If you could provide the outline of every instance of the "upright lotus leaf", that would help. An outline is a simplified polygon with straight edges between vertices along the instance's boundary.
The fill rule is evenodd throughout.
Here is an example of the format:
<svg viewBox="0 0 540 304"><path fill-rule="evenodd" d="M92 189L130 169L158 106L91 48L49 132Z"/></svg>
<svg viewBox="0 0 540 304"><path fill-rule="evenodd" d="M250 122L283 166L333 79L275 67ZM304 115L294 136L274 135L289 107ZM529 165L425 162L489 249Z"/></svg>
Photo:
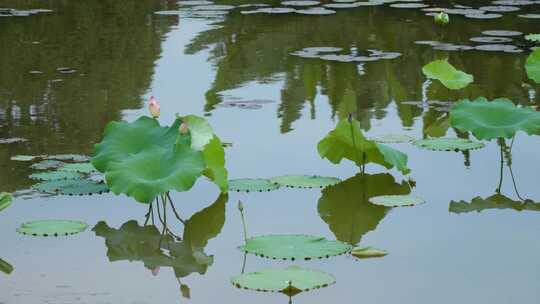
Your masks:
<svg viewBox="0 0 540 304"><path fill-rule="evenodd" d="M318 143L318 151L320 156L327 159L335 164L340 163L343 158L348 159L355 162L359 167L369 163L375 163L383 166L388 169L395 167L406 175L410 170L407 166L407 155L390 147L372 141L365 138L360 129L360 125L358 121L354 119L343 119L338 124L329 134Z"/></svg>
<svg viewBox="0 0 540 304"><path fill-rule="evenodd" d="M203 173L207 177L211 180L220 188L222 192L227 192L228 188L228 173L225 167L225 154L223 146L220 140L217 136L213 136L210 142L205 145L202 152L206 161L206 168Z"/></svg>
<svg viewBox="0 0 540 304"><path fill-rule="evenodd" d="M478 212L489 209L513 209L519 211L540 211L540 203L536 203L532 201L528 200L524 201L515 201L501 194L495 194L491 196L486 198L478 197L473 198L471 202L461 201L451 201L449 207L449 211L453 213L467 213L475 211Z"/></svg>
<svg viewBox="0 0 540 304"><path fill-rule="evenodd" d="M244 245L240 247L241 251L259 256L271 259L298 260L308 260L320 258L326 258L347 253L353 248L350 245L339 241L328 240L322 237L306 235L266 235L249 238Z"/></svg>
<svg viewBox="0 0 540 304"><path fill-rule="evenodd" d="M0 259L0 271L8 275L12 273L14 269L13 266L4 260L2 259Z"/></svg>
<svg viewBox="0 0 540 304"><path fill-rule="evenodd" d="M183 121L181 122L186 122L191 135L191 147L195 150L202 151L204 147L213 140L215 136L212 128L210 124L204 118L193 115L190 115L179 118Z"/></svg>
<svg viewBox="0 0 540 304"><path fill-rule="evenodd" d="M238 288L246 289L264 292L281 292L286 294L292 296L300 292L304 292L313 289L325 287L335 283L335 278L331 275L322 271L305 269L295 266L290 266L284 269L268 269L256 272L248 273L235 276L231 279L232 284Z"/></svg>
<svg viewBox="0 0 540 304"><path fill-rule="evenodd" d="M485 97L480 97L473 101L467 99L459 101L451 110L450 115L451 125L459 130L472 132L475 137L480 140L489 140L497 138L511 138L519 131L523 131L530 135L535 134L540 130L540 113L530 108L519 108L511 101L505 98L499 98L489 102Z"/></svg>
<svg viewBox="0 0 540 304"><path fill-rule="evenodd" d="M540 48L536 48L528 57L526 61L525 67L528 77L536 82L540 84Z"/></svg>
<svg viewBox="0 0 540 304"><path fill-rule="evenodd" d="M10 193L2 192L0 194L0 211L4 210L5 209L10 206L12 201L12 197Z"/></svg>
<svg viewBox="0 0 540 304"><path fill-rule="evenodd" d="M390 209L382 206L373 205L368 201L371 197L383 195L402 194L406 194L410 193L410 186L406 183L398 184L390 174L378 174L374 175L364 174L359 174L353 177L333 186L328 187L324 189L318 203L318 211L319 215L324 222L328 224L330 229L338 240L354 245L359 243L363 235L370 231L374 230Z"/></svg>
<svg viewBox="0 0 540 304"><path fill-rule="evenodd" d="M134 122L112 122L106 128L102 143L96 145L96 153L91 163L99 170L104 173L107 183L112 191L117 194L124 193L143 203L150 203L159 195L171 190L184 191L189 190L203 173L206 167L203 151L198 151L191 148L191 138L189 133L180 134L178 128L181 122L179 118L171 127L161 127L157 120L147 117L142 117Z"/></svg>
<svg viewBox="0 0 540 304"><path fill-rule="evenodd" d="M474 77L471 75L457 69L453 66L446 60L435 60L424 66L422 70L425 76L431 79L435 79L440 81L443 85L449 89L455 90L464 88L474 81Z"/></svg>

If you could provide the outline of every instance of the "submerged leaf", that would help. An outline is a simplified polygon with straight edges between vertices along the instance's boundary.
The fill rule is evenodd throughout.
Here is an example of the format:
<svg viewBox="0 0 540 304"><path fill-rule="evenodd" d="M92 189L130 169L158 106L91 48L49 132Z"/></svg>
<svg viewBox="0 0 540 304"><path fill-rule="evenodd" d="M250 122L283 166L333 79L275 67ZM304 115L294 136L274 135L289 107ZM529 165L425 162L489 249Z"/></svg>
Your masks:
<svg viewBox="0 0 540 304"><path fill-rule="evenodd" d="M5 209L10 206L12 201L12 197L10 193L2 192L0 192L0 211L4 210Z"/></svg>
<svg viewBox="0 0 540 304"><path fill-rule="evenodd" d="M41 236L45 237L50 236L64 236L76 234L85 231L88 226L86 223L80 221L66 220L42 220L40 221L34 221L25 223L20 226L16 231L22 234L36 236Z"/></svg>
<svg viewBox="0 0 540 304"><path fill-rule="evenodd" d="M453 90L460 89L464 88L474 81L474 77L471 75L461 71L452 66L447 60L435 60L424 66L422 70L425 76L429 78L438 80L446 87Z"/></svg>
<svg viewBox="0 0 540 304"><path fill-rule="evenodd" d="M362 259L370 258L383 257L387 255L388 254L386 251L372 247L365 247L363 248L355 248L351 251L351 255L352 255L357 258Z"/></svg>
<svg viewBox="0 0 540 304"><path fill-rule="evenodd" d="M526 61L525 67L528 77L533 80L537 83L540 84L540 48L536 48L528 57Z"/></svg>
<svg viewBox="0 0 540 304"><path fill-rule="evenodd" d="M281 186L296 188L323 188L340 182L340 178L309 175L285 175L271 178L270 181Z"/></svg>
<svg viewBox="0 0 540 304"><path fill-rule="evenodd" d="M256 272L248 273L232 277L231 282L238 288L267 292L282 292L291 296L301 292L308 291L312 289L326 287L336 282L332 275L321 271L304 269L297 266L290 266L284 269L268 269Z"/></svg>
<svg viewBox="0 0 540 304"><path fill-rule="evenodd" d="M338 124L327 136L320 141L317 148L320 156L327 159L335 164L340 163L344 157L354 162L359 166L371 163L375 163L383 166L388 169L395 167L405 175L411 170L407 167L407 155L390 147L366 139L361 132L359 121L351 119L350 123L348 119L343 119Z"/></svg>
<svg viewBox="0 0 540 304"><path fill-rule="evenodd" d="M499 98L490 102L482 96L473 101L467 99L459 101L451 110L450 115L451 125L456 128L463 131L471 131L476 138L482 140L489 140L497 138L510 138L514 136L516 132L523 131L530 135L535 134L540 130L540 112L537 112L530 108L518 108L509 100L505 98Z"/></svg>
<svg viewBox="0 0 540 304"><path fill-rule="evenodd" d="M298 260L306 260L329 257L344 254L351 250L353 246L337 241L331 241L322 237L306 235L265 235L251 238L247 240L246 244L240 247L242 251L259 256L271 259Z"/></svg>
<svg viewBox="0 0 540 304"><path fill-rule="evenodd" d="M425 149L437 151L465 151L479 149L483 148L485 145L480 142L476 142L468 139L454 138L435 138L431 139L416 140L413 144L417 146Z"/></svg>
<svg viewBox="0 0 540 304"><path fill-rule="evenodd" d="M106 184L92 181L91 180L73 179L67 179L65 180L55 180L45 181L32 186L32 188L42 192L54 194L71 195L85 195L100 194L108 192L110 190Z"/></svg>
<svg viewBox="0 0 540 304"><path fill-rule="evenodd" d="M388 207L395 207L412 206L422 204L426 202L422 199L408 195L384 195L382 196L378 196L370 198L369 201L373 204Z"/></svg>
<svg viewBox="0 0 540 304"><path fill-rule="evenodd" d="M324 222L328 224L330 229L338 240L354 245L359 243L363 235L370 231L374 230L390 209L385 207L374 205L368 202L368 199L374 196L396 194L406 194L410 193L410 187L406 182L398 184L390 174L378 174L374 175L364 174L359 174L333 186L328 187L324 189L318 203L318 211L319 215Z"/></svg>
<svg viewBox="0 0 540 304"><path fill-rule="evenodd" d="M262 192L275 190L280 188L280 186L274 183L268 179L256 178L245 178L243 179L234 179L228 181L228 188L230 191L243 192Z"/></svg>

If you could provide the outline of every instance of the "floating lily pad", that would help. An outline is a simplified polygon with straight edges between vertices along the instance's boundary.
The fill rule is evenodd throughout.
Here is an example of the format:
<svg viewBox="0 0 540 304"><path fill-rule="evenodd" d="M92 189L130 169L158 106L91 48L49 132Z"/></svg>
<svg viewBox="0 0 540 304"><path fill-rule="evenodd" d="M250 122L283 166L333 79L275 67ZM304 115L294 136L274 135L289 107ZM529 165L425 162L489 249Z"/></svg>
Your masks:
<svg viewBox="0 0 540 304"><path fill-rule="evenodd" d="M80 179L83 177L80 173L76 172L66 171L50 171L48 172L44 172L31 174L29 177L32 179L44 181L60 180L71 179Z"/></svg>
<svg viewBox="0 0 540 304"><path fill-rule="evenodd" d="M540 49L536 49L527 58L525 66L526 72L529 78L540 84Z"/></svg>
<svg viewBox="0 0 540 304"><path fill-rule="evenodd" d="M486 36L480 36L478 37L473 37L469 39L470 41L482 43L502 43L511 42L514 40L511 38L506 37Z"/></svg>
<svg viewBox="0 0 540 304"><path fill-rule="evenodd" d="M289 6L296 6L300 7L309 6L315 6L320 4L320 2L318 1L305 0L301 0L299 1L285 1L281 2L282 5Z"/></svg>
<svg viewBox="0 0 540 304"><path fill-rule="evenodd" d="M515 53L522 52L522 50L513 45L503 44L486 44L482 45L479 45L475 47L476 50L485 51L499 51L511 53Z"/></svg>
<svg viewBox="0 0 540 304"><path fill-rule="evenodd" d="M471 131L476 138L482 140L488 140L501 137L510 138L514 136L516 132L523 131L530 135L535 134L540 130L540 112L537 112L530 108L519 108L511 101L505 98L499 98L490 102L485 97L480 97L473 101L467 99L459 101L453 108L450 113L451 126L463 131Z"/></svg>
<svg viewBox="0 0 540 304"><path fill-rule="evenodd" d="M469 14L465 15L466 18L477 19L495 19L500 18L504 15L499 14L491 13L489 14Z"/></svg>
<svg viewBox="0 0 540 304"><path fill-rule="evenodd" d="M355 248L351 251L351 255L359 259L375 258L379 257L383 257L387 255L388 254L386 251L372 247L366 247L362 248Z"/></svg>
<svg viewBox="0 0 540 304"><path fill-rule="evenodd" d="M297 260L306 260L326 258L347 253L352 249L351 245L338 241L334 241L328 240L322 237L306 235L265 235L251 238L247 240L246 244L238 248L244 252L270 259Z"/></svg>
<svg viewBox="0 0 540 304"><path fill-rule="evenodd" d="M532 5L536 3L538 3L538 1L534 2L535 1L523 0L498 0L491 3L494 5L504 5L515 6Z"/></svg>
<svg viewBox="0 0 540 304"><path fill-rule="evenodd" d="M285 14L294 13L296 10L292 8L278 7L264 7L266 8L261 8L256 10L250 11L243 11L240 13L245 14L263 13L268 14Z"/></svg>
<svg viewBox="0 0 540 304"><path fill-rule="evenodd" d="M88 174L92 173L97 172L97 171L94 166L90 163L75 163L71 164L66 164L58 169L60 170L58 171L75 172Z"/></svg>
<svg viewBox="0 0 540 304"><path fill-rule="evenodd" d="M20 155L15 155L17 156L12 156L10 159L13 161L21 161L25 162L32 161L37 158L38 158L38 156Z"/></svg>
<svg viewBox="0 0 540 304"><path fill-rule="evenodd" d="M10 206L12 201L12 197L10 193L2 192L0 192L0 211L4 210L5 209Z"/></svg>
<svg viewBox="0 0 540 304"><path fill-rule="evenodd" d="M474 47L467 45L459 45L447 43L442 43L444 44L440 44L433 47L434 50L447 51L461 51L472 50L475 48Z"/></svg>
<svg viewBox="0 0 540 304"><path fill-rule="evenodd" d="M536 42L540 42L540 34L529 34L525 36L525 39L531 41Z"/></svg>
<svg viewBox="0 0 540 304"><path fill-rule="evenodd" d="M56 169L66 164L64 162L56 160L44 160L42 161L31 165L30 168L36 170L45 170Z"/></svg>
<svg viewBox="0 0 540 304"><path fill-rule="evenodd" d="M507 6L483 6L478 9L489 12L512 12L519 11L520 9L519 7Z"/></svg>
<svg viewBox="0 0 540 304"><path fill-rule="evenodd" d="M423 199L416 197L408 195L385 195L381 196L371 197L368 201L373 204L388 207L396 207L413 206L425 203Z"/></svg>
<svg viewBox="0 0 540 304"><path fill-rule="evenodd" d="M474 76L458 70L445 60L436 60L424 66L422 70L424 75L429 78L438 80L447 88L455 90L464 88L474 81Z"/></svg>
<svg viewBox="0 0 540 304"><path fill-rule="evenodd" d="M191 9L198 10L214 11L225 10L231 10L235 8L235 6L231 5L203 5L199 6L195 6Z"/></svg>
<svg viewBox="0 0 540 304"><path fill-rule="evenodd" d="M401 134L395 134L389 133L391 134L384 134L372 137L371 140L372 140L379 143L405 143L410 142L414 140L414 138L407 135Z"/></svg>
<svg viewBox="0 0 540 304"><path fill-rule="evenodd" d="M32 188L42 192L54 194L71 195L85 195L100 194L105 193L110 191L107 185L103 183L100 183L88 180L74 179L67 179L65 180L54 180L42 182L32 186Z"/></svg>
<svg viewBox="0 0 540 304"><path fill-rule="evenodd" d="M397 8L426 8L430 6L425 4L419 3L394 3L396 4L391 4L390 7Z"/></svg>
<svg viewBox="0 0 540 304"><path fill-rule="evenodd" d="M524 33L518 31L506 30L487 30L482 32L483 35L492 36L513 37L511 36L520 36Z"/></svg>
<svg viewBox="0 0 540 304"><path fill-rule="evenodd" d="M187 6L205 5L209 5L213 4L213 2L204 0L188 0L184 1L178 1L177 3L178 5Z"/></svg>
<svg viewBox="0 0 540 304"><path fill-rule="evenodd" d="M540 19L540 14L522 14L518 15L518 17L529 19Z"/></svg>
<svg viewBox="0 0 540 304"><path fill-rule="evenodd" d="M281 187L268 179L256 178L245 178L243 179L234 179L228 181L228 186L230 191L243 192L262 192L275 190Z"/></svg>
<svg viewBox="0 0 540 304"><path fill-rule="evenodd" d="M311 8L305 9L297 10L294 12L298 14L311 15L329 15L334 14L337 12L336 11L324 8L325 7L313 7L315 8Z"/></svg>
<svg viewBox="0 0 540 304"><path fill-rule="evenodd" d="M56 155L53 155L45 156L44 159L53 160L67 161L80 162L88 162L90 159L90 157L85 155L75 154L60 154Z"/></svg>
<svg viewBox="0 0 540 304"><path fill-rule="evenodd" d="M17 230L17 232L27 235L48 237L49 236L64 236L76 234L85 231L88 226L86 223L80 221L66 220L43 220L39 221L34 221L25 223L20 226Z"/></svg>
<svg viewBox="0 0 540 304"><path fill-rule="evenodd" d="M24 138L0 138L0 144L9 144L22 142L26 142L28 140Z"/></svg>
<svg viewBox="0 0 540 304"><path fill-rule="evenodd" d="M473 141L468 139L456 138L435 138L431 139L416 140L413 144L417 146L425 149L437 151L463 151L479 149L485 146L483 143Z"/></svg>
<svg viewBox="0 0 540 304"><path fill-rule="evenodd" d="M288 268L282 269L268 269L256 272L248 273L232 277L231 281L233 285L239 288L264 292L281 292L286 294L292 296L300 292L304 292L313 289L325 287L335 283L335 278L331 275L322 271L303 269L297 266L289 266Z"/></svg>
<svg viewBox="0 0 540 304"><path fill-rule="evenodd" d="M181 11L177 10L161 10L163 11L158 11L154 12L154 14L164 16L175 16L181 14Z"/></svg>
<svg viewBox="0 0 540 304"><path fill-rule="evenodd" d="M311 175L285 175L271 178L270 181L281 186L296 188L322 188L339 183L341 180L337 178L333 177L328 177Z"/></svg>

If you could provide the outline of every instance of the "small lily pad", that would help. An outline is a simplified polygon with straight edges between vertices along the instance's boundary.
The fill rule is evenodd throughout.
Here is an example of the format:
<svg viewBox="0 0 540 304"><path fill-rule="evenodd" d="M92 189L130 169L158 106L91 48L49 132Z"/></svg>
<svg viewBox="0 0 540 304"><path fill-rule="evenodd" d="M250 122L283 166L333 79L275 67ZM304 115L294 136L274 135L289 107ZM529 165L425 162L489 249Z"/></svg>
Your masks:
<svg viewBox="0 0 540 304"><path fill-rule="evenodd" d="M65 180L55 180L42 182L32 186L36 190L47 193L55 194L70 195L84 195L101 194L109 192L109 188L105 183L101 183L88 180L74 179L69 179Z"/></svg>
<svg viewBox="0 0 540 304"><path fill-rule="evenodd" d="M324 8L325 7L313 7L315 8L311 8L305 9L297 10L294 12L298 14L311 15L329 15L334 14L337 12L336 11Z"/></svg>
<svg viewBox="0 0 540 304"><path fill-rule="evenodd" d="M56 160L44 160L42 161L31 165L30 168L36 170L43 170L56 169L66 164L66 163Z"/></svg>
<svg viewBox="0 0 540 304"><path fill-rule="evenodd" d="M518 17L529 19L540 19L540 14L520 14L522 15L518 15Z"/></svg>
<svg viewBox="0 0 540 304"><path fill-rule="evenodd" d="M326 258L347 253L352 249L351 245L338 241L334 241L328 240L322 237L306 235L265 235L251 238L247 240L246 244L238 248L244 252L270 259L297 260L306 260Z"/></svg>
<svg viewBox="0 0 540 304"><path fill-rule="evenodd" d="M486 36L479 36L477 37L473 37L469 39L471 41L481 43L504 43L511 42L514 40L511 38L506 37Z"/></svg>
<svg viewBox="0 0 540 304"><path fill-rule="evenodd" d="M376 196L369 199L369 202L373 204L388 207L396 207L413 206L425 203L423 199L416 197L408 195L385 195L381 196Z"/></svg>
<svg viewBox="0 0 540 304"><path fill-rule="evenodd" d="M342 181L338 178L332 177L328 177L312 175L285 175L271 178L270 181L281 186L289 187L294 188L322 188L336 184Z"/></svg>
<svg viewBox="0 0 540 304"><path fill-rule="evenodd" d="M244 178L242 179L234 179L228 181L228 187L230 191L243 192L262 192L275 190L279 188L280 186L274 183L268 179L256 178Z"/></svg>
<svg viewBox="0 0 540 304"><path fill-rule="evenodd" d="M5 209L10 206L12 201L12 197L10 193L2 192L0 192L0 211L4 210Z"/></svg>
<svg viewBox="0 0 540 304"><path fill-rule="evenodd" d="M0 144L9 144L22 142L26 142L28 140L24 138L0 138Z"/></svg>
<svg viewBox="0 0 540 304"><path fill-rule="evenodd" d="M529 34L525 36L525 39L531 41L536 42L540 42L540 34Z"/></svg>
<svg viewBox="0 0 540 304"><path fill-rule="evenodd" d="M429 78L438 80L446 87L450 89L455 90L464 88L474 81L474 77L471 75L461 71L452 66L447 60L435 60L424 66L422 70L424 74Z"/></svg>
<svg viewBox="0 0 540 304"><path fill-rule="evenodd" d="M413 144L417 146L428 150L439 151L463 151L479 149L483 148L485 145L480 142L476 142L468 139L456 138L434 138L432 139L428 139L416 140Z"/></svg>
<svg viewBox="0 0 540 304"><path fill-rule="evenodd" d="M85 231L88 226L86 223L80 221L68 220L43 220L39 221L34 221L25 223L20 226L17 230L17 232L27 235L48 237L49 236L64 236L76 234Z"/></svg>
<svg viewBox="0 0 540 304"><path fill-rule="evenodd" d="M492 13L489 14L473 13L471 14L466 14L465 16L466 18L477 19L495 19L500 18L504 15L500 14Z"/></svg>
<svg viewBox="0 0 540 304"><path fill-rule="evenodd" d="M391 4L390 7L397 8L426 8L430 6L425 4L419 3L394 3L396 4Z"/></svg>
<svg viewBox="0 0 540 304"><path fill-rule="evenodd" d="M75 172L87 174L93 173L97 171L94 166L90 163L75 163L71 164L67 164L59 168L59 171Z"/></svg>
<svg viewBox="0 0 540 304"><path fill-rule="evenodd" d="M233 285L239 288L264 292L281 292L291 296L303 292L318 288L326 287L335 283L335 278L331 275L325 272L314 270L304 269L297 266L290 266L284 269L268 269L256 272L248 273L232 277L231 281Z"/></svg>
<svg viewBox="0 0 540 304"><path fill-rule="evenodd" d="M520 10L520 8L519 7L507 6L485 6L478 8L481 10L489 12L512 12Z"/></svg>
<svg viewBox="0 0 540 304"><path fill-rule="evenodd" d="M359 259L373 258L382 257L386 256L388 253L384 250L379 249L372 247L366 247L362 248L355 248L351 251L351 255Z"/></svg>
<svg viewBox="0 0 540 304"><path fill-rule="evenodd" d="M414 140L414 138L410 136L401 134L395 134L389 133L391 134L384 134L372 137L371 140L372 140L379 143L406 143L410 142Z"/></svg>
<svg viewBox="0 0 540 304"><path fill-rule="evenodd" d="M22 155L15 155L17 156L12 156L11 159L13 161L20 161L25 162L32 161L38 157L39 156Z"/></svg>
<svg viewBox="0 0 540 304"><path fill-rule="evenodd" d="M513 37L511 36L520 36L524 33L518 31L506 30L487 30L482 32L483 35L492 36Z"/></svg>
<svg viewBox="0 0 540 304"><path fill-rule="evenodd" d="M299 1L285 1L281 2L282 5L287 6L296 6L300 7L311 6L315 6L320 4L320 2L319 1L305 0L301 0Z"/></svg>
<svg viewBox="0 0 540 304"><path fill-rule="evenodd" d="M79 179L83 177L80 173L76 172L66 171L49 171L47 172L35 173L28 176L32 179L44 181L60 180L73 179Z"/></svg>
<svg viewBox="0 0 540 304"><path fill-rule="evenodd" d="M85 155L75 154L60 154L56 155L51 155L44 157L44 159L55 160L65 161L82 162L88 162L90 159L90 157Z"/></svg>

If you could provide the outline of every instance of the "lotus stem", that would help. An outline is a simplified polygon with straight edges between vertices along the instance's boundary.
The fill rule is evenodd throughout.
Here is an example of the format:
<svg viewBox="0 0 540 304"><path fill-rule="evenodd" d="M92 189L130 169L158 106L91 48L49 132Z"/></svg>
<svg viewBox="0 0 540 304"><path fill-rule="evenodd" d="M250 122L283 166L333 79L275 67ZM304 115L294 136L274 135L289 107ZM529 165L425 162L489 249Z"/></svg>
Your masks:
<svg viewBox="0 0 540 304"><path fill-rule="evenodd" d="M517 186L513 172L512 167L511 165L508 165L511 176L514 189L517 196L521 201L525 201L521 196L518 190Z"/></svg>
<svg viewBox="0 0 540 304"><path fill-rule="evenodd" d="M238 206L239 212L240 210L241 218L243 226L244 240L246 244L247 242L248 237L247 232L247 227L244 215L244 207L242 202L240 201L239 200Z"/></svg>
<svg viewBox="0 0 540 304"><path fill-rule="evenodd" d="M241 274L244 274L245 270L246 263L247 259L247 252L244 253L242 268L241 270Z"/></svg>
<svg viewBox="0 0 540 304"><path fill-rule="evenodd" d="M503 180L503 166L504 162L503 151L503 147L501 143L500 146L500 175L499 184L496 190L496 192L500 194L502 186Z"/></svg>
<svg viewBox="0 0 540 304"><path fill-rule="evenodd" d="M145 218L144 226L146 226L150 218L150 214L151 216L151 213L153 218L153 214L152 210L153 210L152 206L153 202L152 201L149 205L148 211L145 216L146 220Z"/></svg>
<svg viewBox="0 0 540 304"><path fill-rule="evenodd" d="M175 216L181 223L185 225L185 222L180 216L176 209L169 192L166 192L167 198L168 198L174 214L175 214Z"/></svg>

